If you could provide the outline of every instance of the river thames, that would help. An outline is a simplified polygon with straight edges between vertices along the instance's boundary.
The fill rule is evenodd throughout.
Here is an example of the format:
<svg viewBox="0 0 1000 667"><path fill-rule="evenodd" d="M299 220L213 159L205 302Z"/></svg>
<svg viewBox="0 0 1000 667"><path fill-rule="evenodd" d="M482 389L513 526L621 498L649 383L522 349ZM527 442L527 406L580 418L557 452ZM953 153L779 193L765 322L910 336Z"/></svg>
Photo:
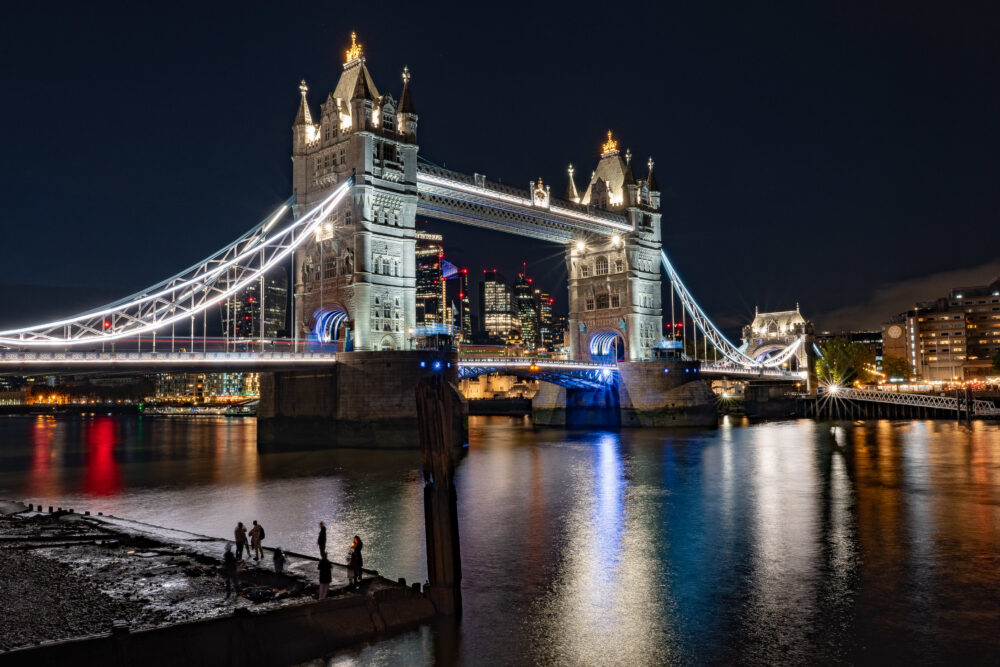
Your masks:
<svg viewBox="0 0 1000 667"><path fill-rule="evenodd" d="M753 424L726 418L718 429L602 432L533 431L527 421L511 418L471 418L469 449L457 469L465 612L460 624L440 623L336 655L329 664L585 664L970 662L995 664L1000 638L1000 427L979 422L967 427L944 421L821 422L798 420ZM314 554L317 521L327 522L331 557L342 562L353 534L364 538L366 564L389 577L425 580L422 479L417 451L322 451L257 454L254 418L0 417L0 497L97 511L215 536L231 536L236 521L259 520L267 529L265 545Z"/></svg>

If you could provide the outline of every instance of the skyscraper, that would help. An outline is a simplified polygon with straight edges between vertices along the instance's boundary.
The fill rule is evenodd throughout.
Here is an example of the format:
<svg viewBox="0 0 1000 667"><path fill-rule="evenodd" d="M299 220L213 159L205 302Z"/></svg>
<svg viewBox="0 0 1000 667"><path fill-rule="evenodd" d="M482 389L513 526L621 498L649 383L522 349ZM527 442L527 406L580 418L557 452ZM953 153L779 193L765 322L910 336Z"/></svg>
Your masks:
<svg viewBox="0 0 1000 667"><path fill-rule="evenodd" d="M276 338L285 335L288 304L288 285L287 274L283 268L276 268L261 280L255 280L228 299L221 309L222 313L224 337L230 340L265 338ZM263 295L261 295L261 282L263 282ZM263 303L263 319L260 313Z"/></svg>
<svg viewBox="0 0 1000 667"><path fill-rule="evenodd" d="M513 289L513 293L516 312L520 326L522 343L525 349L535 349L539 346L538 329L538 311L536 307L533 284L533 279L527 277L523 272L518 274Z"/></svg>
<svg viewBox="0 0 1000 667"><path fill-rule="evenodd" d="M488 342L495 344L504 344L508 335L515 324L515 319L510 290L503 276L495 269L491 271L484 270L484 278L479 287L480 295L479 301L482 325L482 330Z"/></svg>
<svg viewBox="0 0 1000 667"><path fill-rule="evenodd" d="M557 343L555 337L553 326L553 311L554 299L549 294L538 289L535 289L535 299L538 312L538 321L539 343L545 350L551 352Z"/></svg>
<svg viewBox="0 0 1000 667"><path fill-rule="evenodd" d="M416 262L416 326L425 326L449 323L446 316L445 281L442 269L444 254L441 235L424 232L416 232L415 258Z"/></svg>
<svg viewBox="0 0 1000 667"><path fill-rule="evenodd" d="M469 291L469 283L468 268L462 268L458 274L459 319L458 326L462 342L471 342L473 330L471 312L471 299Z"/></svg>

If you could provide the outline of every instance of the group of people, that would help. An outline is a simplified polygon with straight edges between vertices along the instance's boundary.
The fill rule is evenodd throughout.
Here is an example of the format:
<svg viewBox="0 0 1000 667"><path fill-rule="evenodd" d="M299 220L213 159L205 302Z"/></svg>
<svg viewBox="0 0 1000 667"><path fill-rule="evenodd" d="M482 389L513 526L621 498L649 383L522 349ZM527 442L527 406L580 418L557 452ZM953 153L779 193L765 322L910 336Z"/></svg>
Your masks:
<svg viewBox="0 0 1000 667"><path fill-rule="evenodd" d="M254 561L260 561L264 556L261 542L265 537L264 527L254 519L249 532L242 522L238 522L234 532L236 551L234 555L232 543L227 543L221 571L225 583L227 600L235 589L238 597L239 587L239 564L244 561L244 550L248 559L252 556ZM326 547L327 537L325 524L321 521L319 525L318 545L320 554L318 566L319 574L319 599L326 599L332 580L332 564L327 557ZM363 562L362 553L363 543L359 536L355 535L350 546L347 559L349 586L353 588L361 584ZM274 573L283 574L286 557L281 547L273 549Z"/></svg>
<svg viewBox="0 0 1000 667"><path fill-rule="evenodd" d="M327 535L325 523L320 521L317 542L320 554L320 559L318 565L320 583L319 587L318 598L323 599L327 597L330 583L332 582L332 564L327 557L326 545L327 541ZM361 583L363 562L362 553L363 543L359 536L355 535L350 546L347 558L348 566L348 581L351 588L357 587Z"/></svg>

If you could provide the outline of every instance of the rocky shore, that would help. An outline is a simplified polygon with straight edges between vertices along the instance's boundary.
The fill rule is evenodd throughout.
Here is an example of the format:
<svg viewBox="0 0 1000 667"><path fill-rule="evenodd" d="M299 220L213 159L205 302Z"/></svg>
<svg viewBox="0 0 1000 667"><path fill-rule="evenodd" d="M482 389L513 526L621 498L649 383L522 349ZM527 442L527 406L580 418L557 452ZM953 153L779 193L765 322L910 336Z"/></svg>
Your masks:
<svg viewBox="0 0 1000 667"><path fill-rule="evenodd" d="M219 571L225 540L170 530L113 517L83 515L68 511L44 511L6 500L0 503L0 663L29 657L22 649L35 647L61 656L70 645L84 643L98 656L109 638L129 636L136 652L164 639L166 633L208 632L210 636L233 635L251 616L256 624L280 623L291 631L302 630L308 643L320 632L312 654L298 657L316 657L353 641L370 639L380 632L428 620L434 613L433 607L417 589L386 580L370 570L360 590L333 588L323 604L316 608L316 559L289 553L284 575L276 575L271 568L241 565L239 595L227 598ZM335 624L314 626L323 613ZM346 568L338 566L344 574L339 580L346 582ZM232 664L251 664L239 658ZM271 563L269 553L261 563Z"/></svg>

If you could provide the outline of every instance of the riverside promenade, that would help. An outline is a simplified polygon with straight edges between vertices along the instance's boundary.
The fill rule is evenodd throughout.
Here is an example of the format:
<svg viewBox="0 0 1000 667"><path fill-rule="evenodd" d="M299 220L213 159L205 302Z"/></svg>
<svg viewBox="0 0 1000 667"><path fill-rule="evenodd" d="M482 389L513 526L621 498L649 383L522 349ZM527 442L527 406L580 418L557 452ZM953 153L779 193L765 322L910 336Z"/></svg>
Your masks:
<svg viewBox="0 0 1000 667"><path fill-rule="evenodd" d="M273 571L273 549L267 547L260 565L242 564L238 596L227 599L219 569L227 540L156 526L113 516L94 516L81 509L26 505L15 501L0 501L0 579L5 580L6 602L0 613L0 665L55 663L118 665L219 664L254 665L294 664L320 657L357 642L368 641L429 621L437 612L419 586L384 578L373 570L365 570L361 587L349 589L346 564L334 563L334 579L328 598L317 602L318 558L288 552L283 575Z"/></svg>

